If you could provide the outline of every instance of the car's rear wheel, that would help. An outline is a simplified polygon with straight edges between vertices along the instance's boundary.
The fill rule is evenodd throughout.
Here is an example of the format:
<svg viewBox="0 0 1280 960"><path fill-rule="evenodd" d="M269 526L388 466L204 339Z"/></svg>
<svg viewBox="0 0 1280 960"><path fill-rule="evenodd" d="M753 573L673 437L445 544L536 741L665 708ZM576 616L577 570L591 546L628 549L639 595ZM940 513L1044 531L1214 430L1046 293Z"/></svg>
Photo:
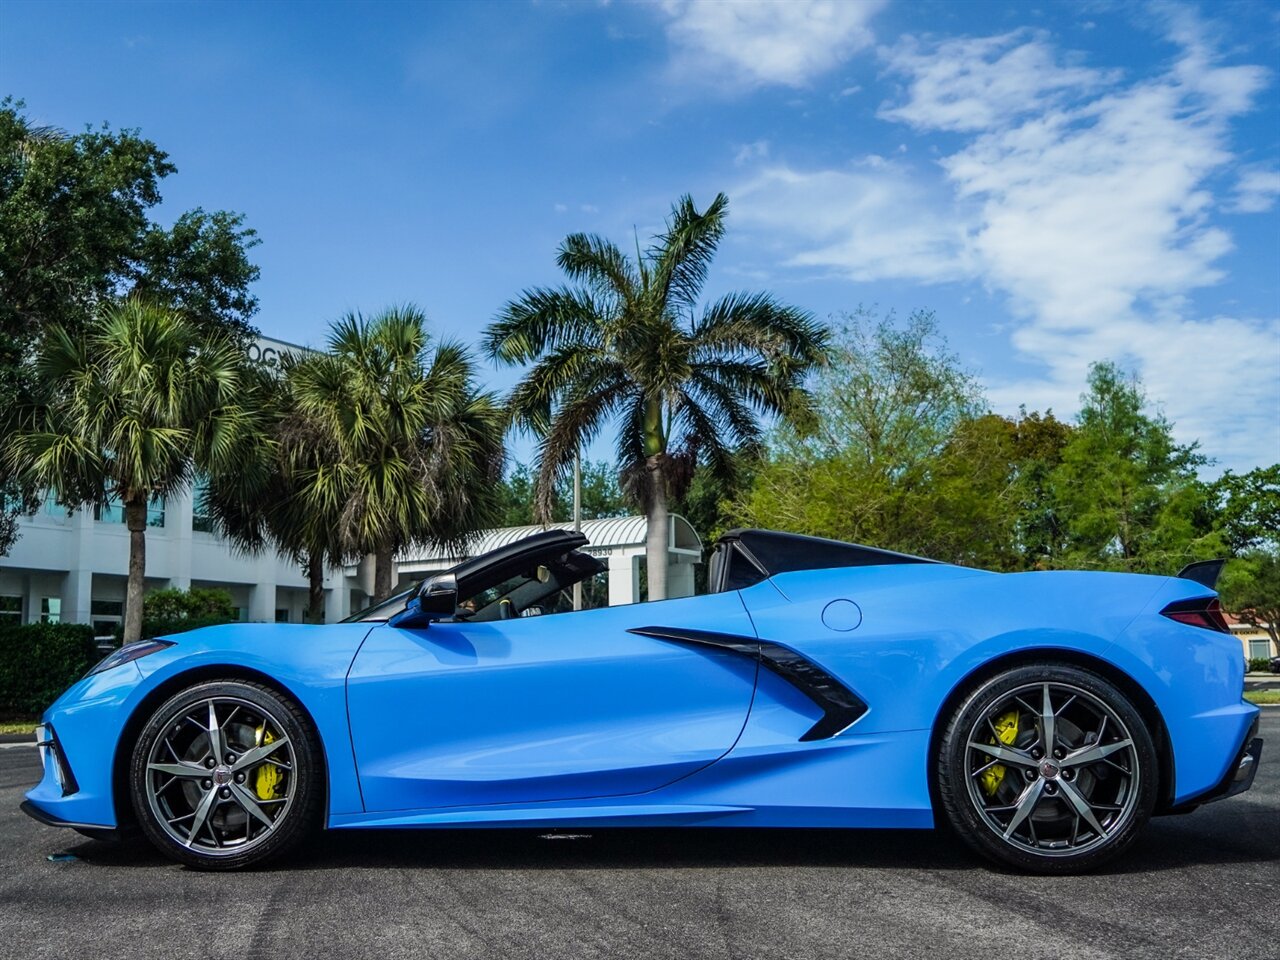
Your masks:
<svg viewBox="0 0 1280 960"><path fill-rule="evenodd" d="M277 856L301 840L316 823L322 793L320 750L307 717L296 704L267 686L253 682L228 680L199 683L176 694L155 711L134 747L130 775L131 796L138 820L150 841L166 855L196 868L215 870L236 869Z"/></svg>
<svg viewBox="0 0 1280 960"><path fill-rule="evenodd" d="M1089 870L1116 856L1132 843L1150 818L1157 794L1158 767L1152 738L1139 712L1122 692L1100 675L1071 665L1044 663L1014 667L975 687L960 704L942 737L938 763L939 798L948 821L966 842L990 859L1024 870L1045 873L1071 873Z"/></svg>

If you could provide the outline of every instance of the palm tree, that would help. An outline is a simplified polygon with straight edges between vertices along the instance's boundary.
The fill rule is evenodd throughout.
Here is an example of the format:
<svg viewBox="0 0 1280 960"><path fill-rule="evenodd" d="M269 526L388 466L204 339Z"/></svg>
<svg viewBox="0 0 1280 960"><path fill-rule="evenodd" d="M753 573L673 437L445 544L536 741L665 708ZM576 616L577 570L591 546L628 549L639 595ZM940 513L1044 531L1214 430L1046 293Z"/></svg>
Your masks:
<svg viewBox="0 0 1280 960"><path fill-rule="evenodd" d="M270 548L298 563L309 583L306 622L319 623L323 618L323 581L326 565L339 565L350 557L336 537L341 518L337 513L324 514L313 505L306 483L315 480L317 468L335 461L339 454L334 440L321 423L298 410L293 373L299 361L293 354L284 354L276 374L259 367L259 404L269 423L273 461L264 485L222 482L205 485L203 510L221 535L241 551L253 555Z"/></svg>
<svg viewBox="0 0 1280 960"><path fill-rule="evenodd" d="M36 487L53 489L59 502L69 508L118 500L123 506L130 544L123 641L138 640L141 631L147 505L190 484L197 469L229 487L263 484L269 465L269 443L251 384L254 374L233 340L203 333L185 317L169 309L132 298L106 307L79 337L56 325L49 330L37 358L38 397L22 414L4 446L5 465Z"/></svg>
<svg viewBox="0 0 1280 960"><path fill-rule="evenodd" d="M534 364L510 396L512 422L539 435L537 495L539 514L548 519L557 479L607 422L618 424L617 463L626 490L648 515L647 566L650 599L665 599L669 531L668 500L681 495L701 457L715 476L732 479L736 452L759 445L762 415L802 422L811 416L811 399L802 384L808 371L824 359L827 333L808 313L782 304L766 293L730 293L697 314L698 299L724 228L728 199L721 194L701 213L687 194L674 205L664 231L633 262L611 242L594 235L570 234L559 248L558 265L579 286L529 290L507 305L485 333L484 346L491 357L506 364Z"/></svg>
<svg viewBox="0 0 1280 960"><path fill-rule="evenodd" d="M503 419L492 395L478 390L474 363L465 348L450 341L431 343L423 314L413 306L388 309L369 320L352 313L333 324L328 353L308 357L297 363L290 376L297 411L317 425L337 454L297 466L295 506L320 518L336 517L336 548L347 554L375 555L375 600L391 595L395 552L411 544L461 544L496 513L503 456Z"/></svg>

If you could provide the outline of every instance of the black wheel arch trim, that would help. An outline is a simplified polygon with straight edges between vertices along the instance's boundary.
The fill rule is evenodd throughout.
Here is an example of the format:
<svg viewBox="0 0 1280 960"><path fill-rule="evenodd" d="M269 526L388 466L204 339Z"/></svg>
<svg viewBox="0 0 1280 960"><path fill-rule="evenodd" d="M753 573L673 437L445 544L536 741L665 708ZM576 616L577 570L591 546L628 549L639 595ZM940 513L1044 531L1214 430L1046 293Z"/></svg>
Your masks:
<svg viewBox="0 0 1280 960"><path fill-rule="evenodd" d="M671 642L713 647L758 660L760 664L793 686L823 710L823 716L798 739L804 742L831 738L847 729L867 712L869 706L846 685L820 665L793 649L777 642L721 632L661 626L646 626L629 629L630 633Z"/></svg>

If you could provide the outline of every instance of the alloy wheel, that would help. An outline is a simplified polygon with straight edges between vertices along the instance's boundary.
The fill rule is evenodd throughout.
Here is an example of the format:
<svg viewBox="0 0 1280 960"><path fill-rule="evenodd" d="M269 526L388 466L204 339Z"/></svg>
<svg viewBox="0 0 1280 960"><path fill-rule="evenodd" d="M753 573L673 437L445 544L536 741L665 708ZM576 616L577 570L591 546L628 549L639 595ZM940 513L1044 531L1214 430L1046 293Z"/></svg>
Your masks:
<svg viewBox="0 0 1280 960"><path fill-rule="evenodd" d="M966 784L969 797L986 826L1009 846L1041 856L1074 857L1103 845L1129 822L1138 803L1140 770L1134 737L1116 711L1092 693L1061 681L1026 684L998 696L982 711L968 733L965 745Z"/></svg>
<svg viewBox="0 0 1280 960"><path fill-rule="evenodd" d="M288 818L294 797L296 760L293 745L279 719L261 706L236 697L220 696L206 698L180 708L167 718L147 757L145 793L151 810L163 831L181 846L205 856L232 856L263 843Z"/></svg>

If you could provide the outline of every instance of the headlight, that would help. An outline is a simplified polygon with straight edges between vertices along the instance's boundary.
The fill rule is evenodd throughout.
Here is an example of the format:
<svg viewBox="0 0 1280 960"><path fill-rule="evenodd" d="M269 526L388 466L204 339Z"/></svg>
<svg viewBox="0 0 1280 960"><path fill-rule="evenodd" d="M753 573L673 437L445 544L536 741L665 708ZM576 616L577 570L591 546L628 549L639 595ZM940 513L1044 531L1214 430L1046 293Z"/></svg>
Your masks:
<svg viewBox="0 0 1280 960"><path fill-rule="evenodd" d="M125 645L112 652L89 671L85 676L91 676L104 671L133 661L153 653L158 652L174 645L173 641L153 639L140 641Z"/></svg>

